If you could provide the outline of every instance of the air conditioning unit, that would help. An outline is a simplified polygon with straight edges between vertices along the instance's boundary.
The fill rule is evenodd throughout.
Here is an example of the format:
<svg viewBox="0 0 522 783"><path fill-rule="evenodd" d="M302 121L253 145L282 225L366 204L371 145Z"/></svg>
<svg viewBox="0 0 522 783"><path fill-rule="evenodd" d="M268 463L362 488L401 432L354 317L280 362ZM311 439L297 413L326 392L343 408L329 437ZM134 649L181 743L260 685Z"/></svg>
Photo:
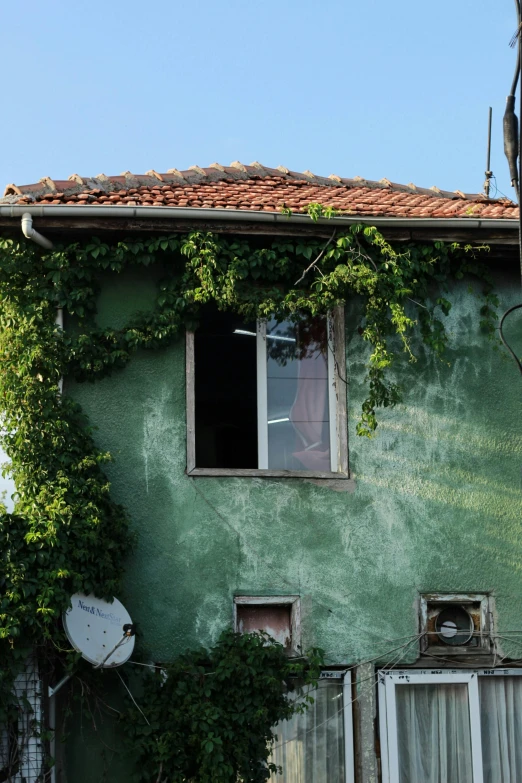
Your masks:
<svg viewBox="0 0 522 783"><path fill-rule="evenodd" d="M453 655L488 654L492 653L490 602L489 596L482 594L425 594L420 597L420 630L421 635L420 646L421 651L428 655L432 655L435 661L438 656L445 658Z"/></svg>

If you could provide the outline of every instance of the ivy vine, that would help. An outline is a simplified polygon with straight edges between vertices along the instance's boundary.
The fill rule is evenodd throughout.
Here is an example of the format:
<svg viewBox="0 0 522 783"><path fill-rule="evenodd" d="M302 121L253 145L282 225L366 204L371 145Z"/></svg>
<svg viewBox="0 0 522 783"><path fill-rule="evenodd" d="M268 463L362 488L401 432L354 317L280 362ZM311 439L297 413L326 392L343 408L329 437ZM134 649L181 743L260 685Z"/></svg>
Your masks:
<svg viewBox="0 0 522 783"><path fill-rule="evenodd" d="M269 757L274 743L278 741L276 724L304 711L312 703L323 659L322 650L311 649L305 658L289 658L282 647L265 634L238 634L227 630L210 651L203 649L187 652L174 662L143 677L141 708L131 707L123 716L130 750L137 759L135 779L141 783L235 783L239 780L249 783L264 783L271 773L280 770Z"/></svg>
<svg viewBox="0 0 522 783"><path fill-rule="evenodd" d="M358 333L369 346L366 378L367 394L356 429L359 435L372 437L377 427L377 409L398 404L402 393L389 372L401 354L415 361L410 339L417 329L425 346L441 357L448 342L443 320L451 306L445 294L451 281L469 276L479 281L482 299L481 324L488 333L494 333L497 301L480 249L440 243L391 245L374 227L358 224L333 233L328 240L313 238L234 238L202 231L107 243L96 237L88 242L58 245L48 252L21 239L0 239L0 378L1 440L10 461L9 471L17 483L14 513L0 513L0 726L16 713L11 686L29 650L37 650L52 666L68 657L60 619L74 591L109 597L119 593L125 560L132 542L124 509L111 499L104 467L111 457L98 449L86 417L70 396L60 394L61 377L91 382L125 366L138 349L159 349L175 340L185 327L195 327L200 309L210 301L249 320L273 315L294 318L301 314L319 315L358 296L364 310ZM160 263L163 272L154 309L136 314L124 328L100 328L96 322L96 303L103 271L119 274L131 265L147 266ZM56 309L63 308L75 327L62 331L55 323ZM326 214L319 205L309 205L312 219Z"/></svg>

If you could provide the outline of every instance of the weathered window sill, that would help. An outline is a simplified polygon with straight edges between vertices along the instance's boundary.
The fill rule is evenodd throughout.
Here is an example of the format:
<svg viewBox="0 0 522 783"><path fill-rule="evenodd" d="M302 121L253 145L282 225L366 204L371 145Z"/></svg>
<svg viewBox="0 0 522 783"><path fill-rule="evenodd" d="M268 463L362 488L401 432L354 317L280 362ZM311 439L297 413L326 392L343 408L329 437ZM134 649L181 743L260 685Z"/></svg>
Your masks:
<svg viewBox="0 0 522 783"><path fill-rule="evenodd" d="M259 469L236 469L214 468L194 468L186 472L189 477L232 477L255 478L284 478L291 479L295 478L304 479L313 484L338 491L353 492L355 488L355 481L344 473L281 470Z"/></svg>

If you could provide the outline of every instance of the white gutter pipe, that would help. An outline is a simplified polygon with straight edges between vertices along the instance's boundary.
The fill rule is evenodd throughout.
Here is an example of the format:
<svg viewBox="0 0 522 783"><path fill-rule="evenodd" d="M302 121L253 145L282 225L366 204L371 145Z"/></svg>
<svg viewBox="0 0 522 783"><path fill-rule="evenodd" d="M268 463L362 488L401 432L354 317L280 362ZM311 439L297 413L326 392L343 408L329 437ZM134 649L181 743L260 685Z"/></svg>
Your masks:
<svg viewBox="0 0 522 783"><path fill-rule="evenodd" d="M95 205L89 206L63 205L1 205L0 210L0 217L57 217L72 218L76 217L142 219L175 219L213 221L264 223L284 225L290 224L313 225L309 215L295 214L288 216L281 213L243 210L194 208L188 207L163 207L141 206L132 207L115 205L109 207ZM466 228L518 230L518 219L432 218L388 218L365 216L342 216L318 219L317 224L332 226L348 226L357 223L362 223L379 227L414 228ZM35 236L46 242L50 241L35 232L30 238L36 241Z"/></svg>
<svg viewBox="0 0 522 783"><path fill-rule="evenodd" d="M21 219L21 226L24 236L44 248L49 250L53 248L53 243L48 239L43 236L33 228L33 221L32 214L27 211L23 211Z"/></svg>
<svg viewBox="0 0 522 783"><path fill-rule="evenodd" d="M56 311L56 315L55 322L56 325L62 332L64 327L64 317L63 308L59 307ZM63 375L58 382L58 386L59 396L61 397L63 393Z"/></svg>
<svg viewBox="0 0 522 783"><path fill-rule="evenodd" d="M21 223L22 231L25 237L33 241L40 246L49 250L53 248L53 243L34 229L32 224L33 222L32 214L28 211L24 211L21 218ZM63 308L57 308L55 322L59 329L63 330ZM58 380L59 396L61 396L63 392L63 377ZM54 700L53 702L53 709L54 707Z"/></svg>

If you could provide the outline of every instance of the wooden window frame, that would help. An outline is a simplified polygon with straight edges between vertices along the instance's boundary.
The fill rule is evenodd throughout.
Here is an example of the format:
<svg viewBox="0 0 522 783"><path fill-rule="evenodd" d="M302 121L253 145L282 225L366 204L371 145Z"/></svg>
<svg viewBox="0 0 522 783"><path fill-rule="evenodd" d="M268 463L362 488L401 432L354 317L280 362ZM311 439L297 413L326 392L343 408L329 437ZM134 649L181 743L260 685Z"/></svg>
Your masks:
<svg viewBox="0 0 522 783"><path fill-rule="evenodd" d="M290 615L291 633L291 652L298 652L301 645L301 621L300 596L296 595L276 596L251 596L240 595L234 596L233 613L233 629L238 632L237 605L264 606L290 606L291 616Z"/></svg>
<svg viewBox="0 0 522 783"><path fill-rule="evenodd" d="M333 459L336 469L326 472L298 470L276 470L263 468L241 469L215 468L201 468L196 465L195 430L195 364L194 331L186 331L186 408L187 430L187 474L191 476L284 478L333 479L349 479L347 424L347 405L344 311L343 307L335 307L328 319L328 363L331 451L335 448ZM257 325L257 336L258 346L266 336L266 327L260 320ZM267 368L262 369L260 358L262 352L258 349L258 389L261 385ZM264 442L263 427L258 417L258 435L260 442ZM335 416L331 415L335 405Z"/></svg>

